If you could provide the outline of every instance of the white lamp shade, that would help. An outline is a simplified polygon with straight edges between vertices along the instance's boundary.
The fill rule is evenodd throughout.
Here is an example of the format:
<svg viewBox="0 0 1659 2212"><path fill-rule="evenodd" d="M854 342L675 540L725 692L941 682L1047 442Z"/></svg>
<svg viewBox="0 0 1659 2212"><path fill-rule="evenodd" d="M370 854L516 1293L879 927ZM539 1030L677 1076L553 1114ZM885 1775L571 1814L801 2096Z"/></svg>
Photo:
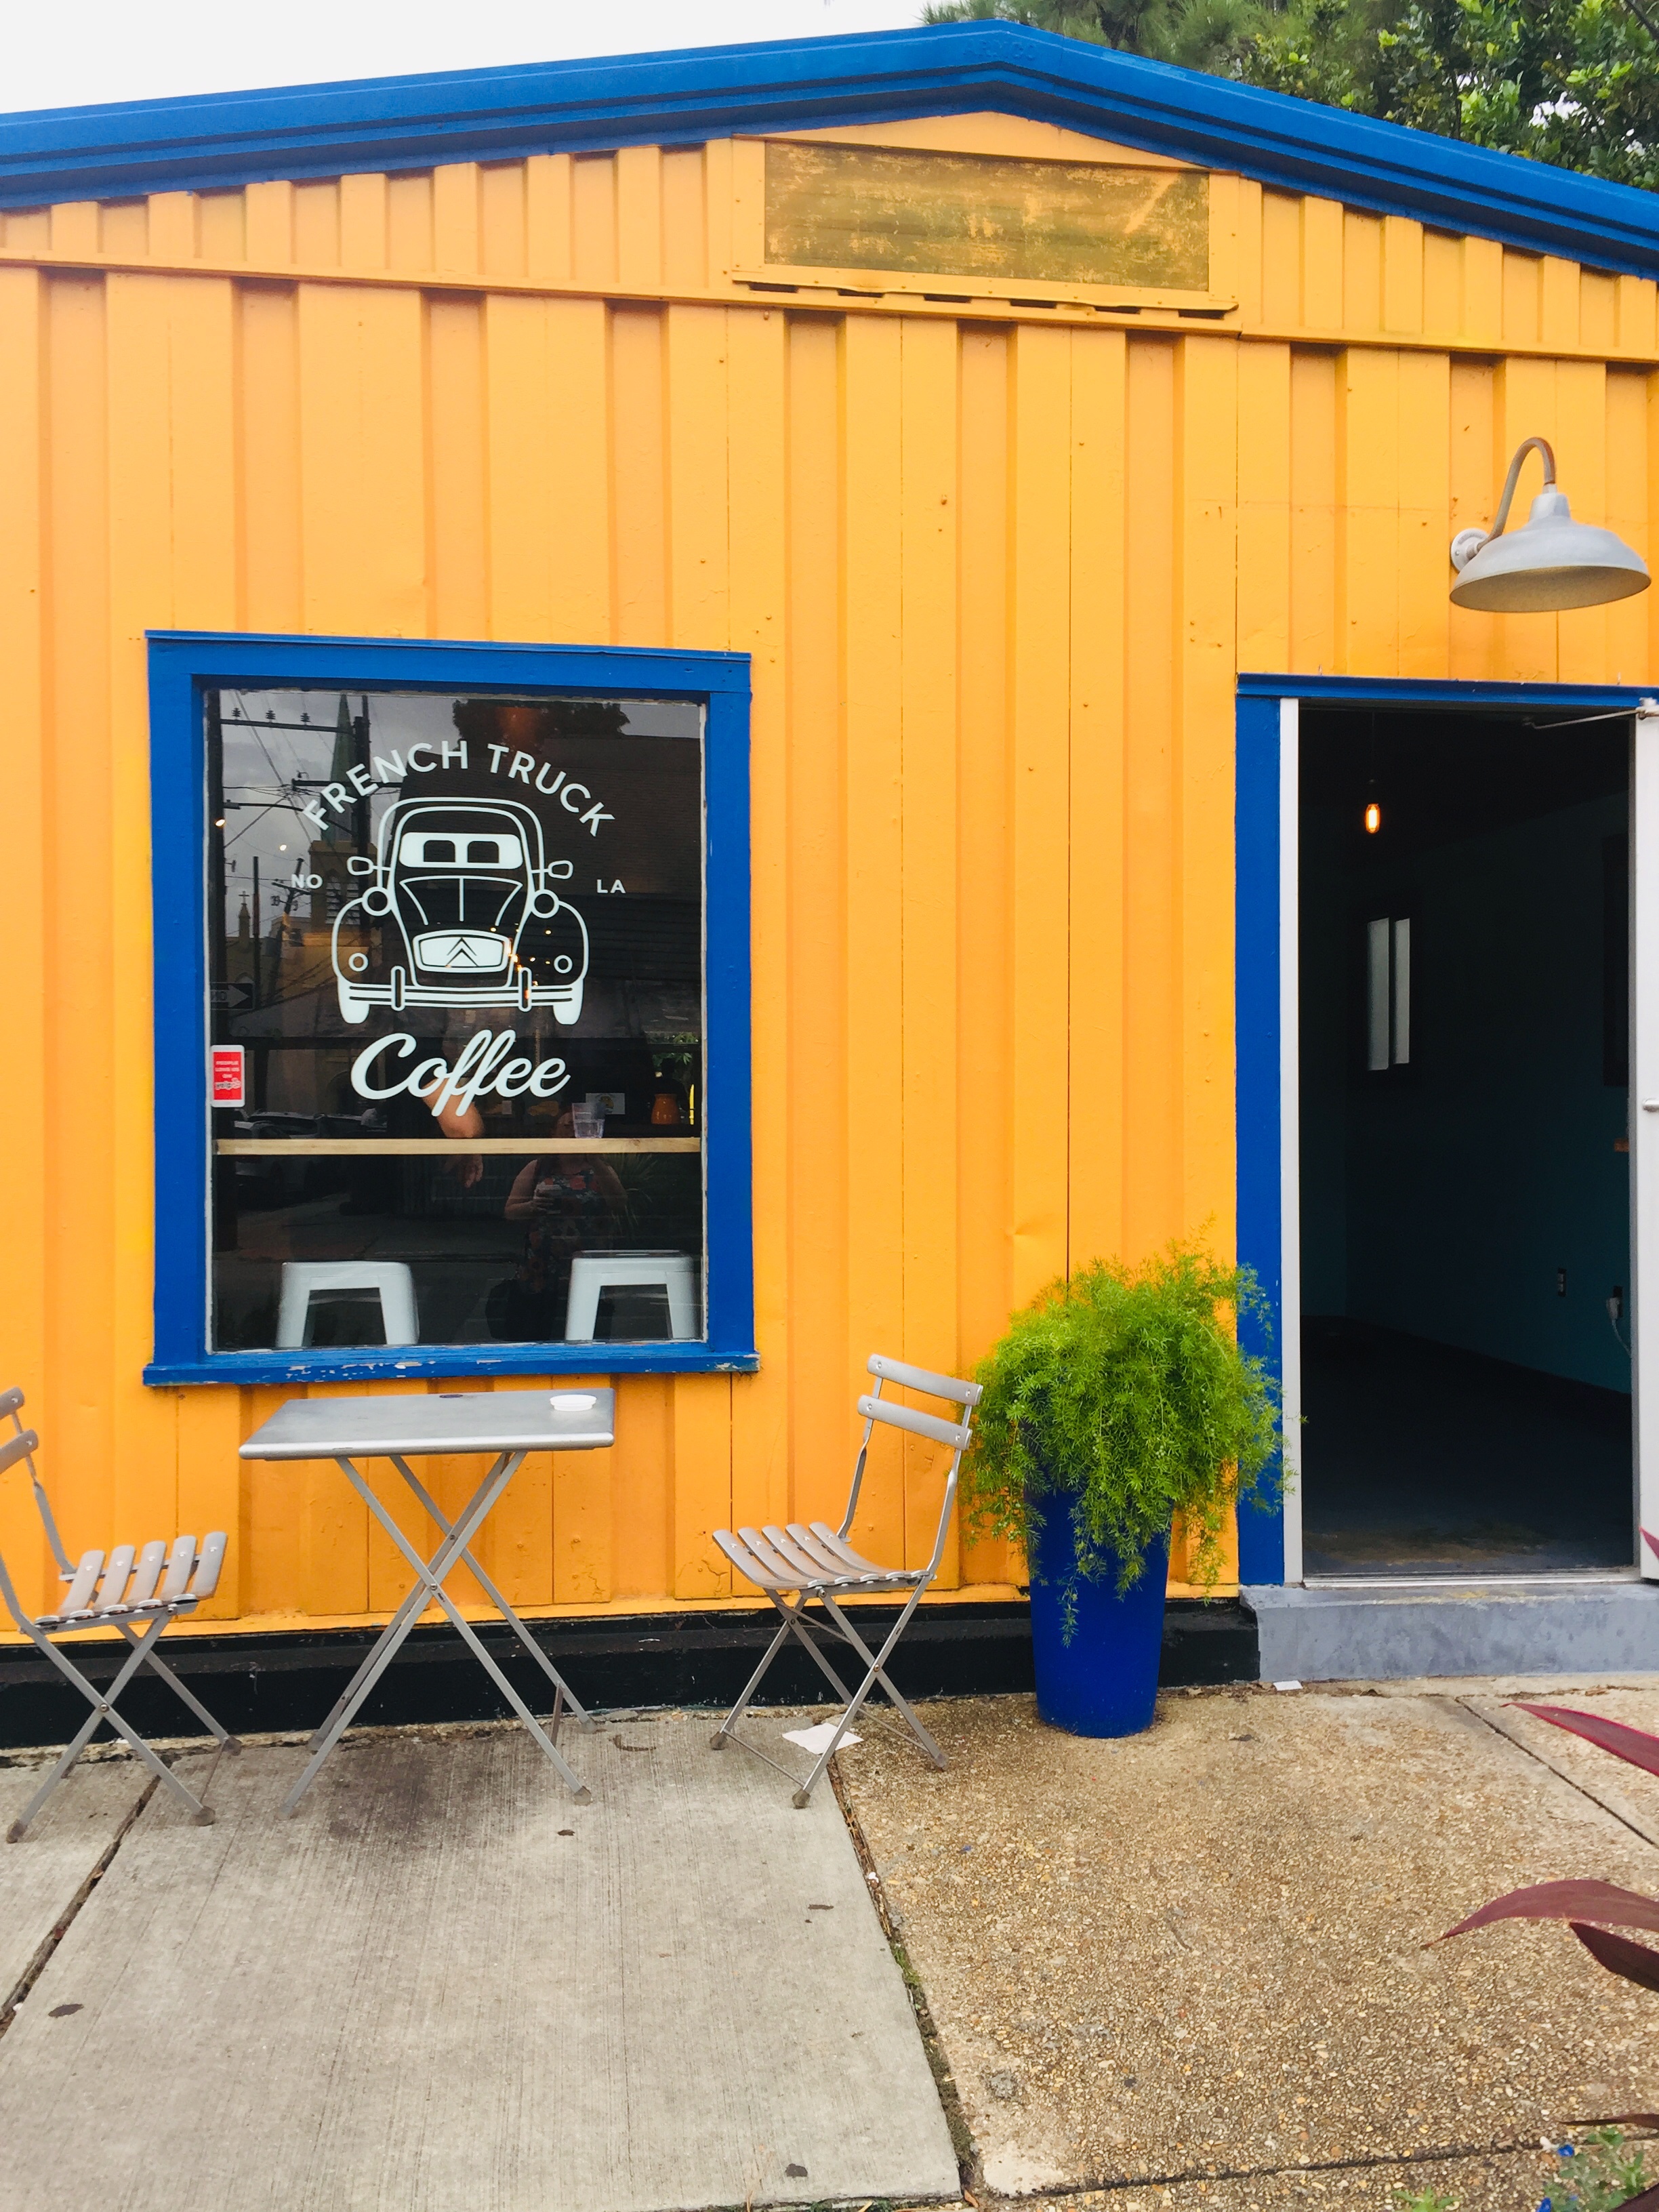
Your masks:
<svg viewBox="0 0 1659 2212"><path fill-rule="evenodd" d="M1468 559L1449 594L1454 604L1475 610L1500 612L1536 612L1591 606L1631 596L1647 588L1651 579L1642 558L1612 531L1573 521L1566 496L1551 484L1534 499L1528 521L1519 529L1487 538Z"/></svg>

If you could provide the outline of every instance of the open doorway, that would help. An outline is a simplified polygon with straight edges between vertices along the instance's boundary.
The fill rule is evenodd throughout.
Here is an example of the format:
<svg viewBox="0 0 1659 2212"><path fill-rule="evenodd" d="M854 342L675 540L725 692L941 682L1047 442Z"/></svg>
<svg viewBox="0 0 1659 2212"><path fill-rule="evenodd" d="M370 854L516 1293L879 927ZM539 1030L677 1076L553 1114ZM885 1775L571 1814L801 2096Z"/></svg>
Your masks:
<svg viewBox="0 0 1659 2212"><path fill-rule="evenodd" d="M1304 707L1300 744L1300 1112L1304 1559L1310 1577L1431 1577L1628 1571L1633 1561L1628 1089L1629 721Z"/></svg>

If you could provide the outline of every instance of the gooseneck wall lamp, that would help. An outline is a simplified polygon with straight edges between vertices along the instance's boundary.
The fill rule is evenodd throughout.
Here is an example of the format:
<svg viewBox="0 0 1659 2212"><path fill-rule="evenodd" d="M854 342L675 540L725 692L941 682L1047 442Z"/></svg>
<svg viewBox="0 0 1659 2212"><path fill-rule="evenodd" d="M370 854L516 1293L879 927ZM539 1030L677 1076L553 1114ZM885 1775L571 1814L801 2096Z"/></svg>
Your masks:
<svg viewBox="0 0 1659 2212"><path fill-rule="evenodd" d="M1557 487L1553 452L1545 439L1529 436L1517 448L1509 469L1492 532L1472 529L1460 532L1451 542L1450 558L1459 574L1449 598L1457 605L1489 612L1528 612L1565 610L1599 605L1631 596L1649 587L1650 574L1641 556L1609 530L1573 521L1567 500ZM1545 480L1526 523L1507 535L1505 528L1524 457L1535 449L1541 458Z"/></svg>

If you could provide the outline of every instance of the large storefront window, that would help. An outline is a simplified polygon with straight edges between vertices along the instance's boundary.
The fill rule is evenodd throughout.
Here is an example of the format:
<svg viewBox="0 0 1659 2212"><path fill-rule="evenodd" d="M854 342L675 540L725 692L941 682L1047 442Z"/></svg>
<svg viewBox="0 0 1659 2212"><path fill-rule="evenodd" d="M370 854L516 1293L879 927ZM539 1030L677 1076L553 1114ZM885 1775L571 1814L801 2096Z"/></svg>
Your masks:
<svg viewBox="0 0 1659 2212"><path fill-rule="evenodd" d="M366 689L216 689L203 693L208 775L209 958L216 1103L213 1111L211 1345L217 1352L374 1345L693 1341L704 1336L703 1024L703 708L672 699L471 696Z"/></svg>
<svg viewBox="0 0 1659 2212"><path fill-rule="evenodd" d="M755 1367L749 1084L748 664L745 655L621 648L151 633L149 641L155 1006L155 1345L150 1383L641 1370L744 1370Z"/></svg>

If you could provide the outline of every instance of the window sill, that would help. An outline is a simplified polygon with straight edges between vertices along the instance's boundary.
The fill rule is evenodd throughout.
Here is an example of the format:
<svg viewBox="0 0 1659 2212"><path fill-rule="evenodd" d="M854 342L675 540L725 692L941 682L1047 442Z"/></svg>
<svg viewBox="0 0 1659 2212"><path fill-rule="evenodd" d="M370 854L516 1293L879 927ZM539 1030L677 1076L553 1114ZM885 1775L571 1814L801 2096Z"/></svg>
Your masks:
<svg viewBox="0 0 1659 2212"><path fill-rule="evenodd" d="M497 1376L549 1376L562 1373L594 1374L757 1372L760 1358L753 1349L726 1350L702 1342L623 1344L596 1340L587 1344L484 1346L403 1346L229 1352L147 1364L143 1379L148 1387L173 1387L204 1384L249 1386Z"/></svg>

